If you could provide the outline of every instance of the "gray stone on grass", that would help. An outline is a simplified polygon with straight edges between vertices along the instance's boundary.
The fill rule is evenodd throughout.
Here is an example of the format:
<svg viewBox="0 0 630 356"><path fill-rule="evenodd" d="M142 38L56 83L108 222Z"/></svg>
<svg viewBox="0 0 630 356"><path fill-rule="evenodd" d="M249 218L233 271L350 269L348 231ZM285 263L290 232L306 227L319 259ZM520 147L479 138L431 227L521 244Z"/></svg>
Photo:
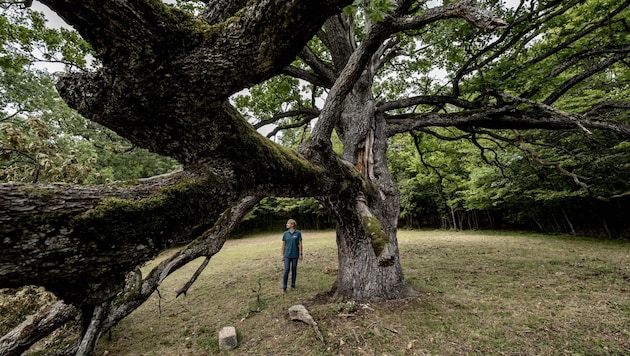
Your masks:
<svg viewBox="0 0 630 356"><path fill-rule="evenodd" d="M315 321L308 311L303 305L299 304L300 305L295 305L289 308L289 315L292 321L293 320L301 321L307 324L312 326L317 336L320 341L324 342L324 339Z"/></svg>
<svg viewBox="0 0 630 356"><path fill-rule="evenodd" d="M219 333L219 348L222 349L228 350L236 348L238 344L236 331L235 327L231 326L227 326L222 328Z"/></svg>

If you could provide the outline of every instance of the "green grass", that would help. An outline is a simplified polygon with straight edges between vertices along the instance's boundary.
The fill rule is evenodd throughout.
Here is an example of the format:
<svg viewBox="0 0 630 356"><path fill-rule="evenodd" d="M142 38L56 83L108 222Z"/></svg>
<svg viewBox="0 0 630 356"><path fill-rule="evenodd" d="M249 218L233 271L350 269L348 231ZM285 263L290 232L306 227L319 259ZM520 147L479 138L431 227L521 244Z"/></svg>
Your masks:
<svg viewBox="0 0 630 356"><path fill-rule="evenodd" d="M280 281L282 270L280 234L259 235L227 242L186 295L175 299L176 292L187 280L201 260L184 268L167 278L157 293L141 307L112 329L112 341L104 335L97 348L97 355L339 355L462 355L615 355L630 354L630 243L557 236L497 232L400 231L399 240L403 269L408 282L419 294L409 299L364 305L332 298L327 293L335 279L337 260L334 232L303 232L305 260L298 267L298 291L282 294ZM288 319L288 308L295 304L304 304L318 323L325 340L322 344L308 325ZM217 338L220 329L229 325L236 327L240 346L234 351L219 351Z"/></svg>

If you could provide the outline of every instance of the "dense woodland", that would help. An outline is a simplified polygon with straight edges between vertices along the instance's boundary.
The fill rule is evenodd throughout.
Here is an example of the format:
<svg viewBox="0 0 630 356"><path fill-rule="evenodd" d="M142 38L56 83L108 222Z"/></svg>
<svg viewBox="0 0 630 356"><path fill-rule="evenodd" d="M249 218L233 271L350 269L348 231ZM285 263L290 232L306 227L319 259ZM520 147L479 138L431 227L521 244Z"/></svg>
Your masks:
<svg viewBox="0 0 630 356"><path fill-rule="evenodd" d="M40 314L50 325L21 325L0 339L0 350L15 355L77 315L83 317L81 337L65 354L90 354L99 336L149 298L167 275L199 256L206 260L179 293L183 295L229 236L242 231L281 229L288 216L297 219L302 229L336 228L340 270L333 290L344 297L362 301L397 299L409 295L400 264L396 236L397 228L520 229L627 239L630 184L629 102L630 2L617 0L561 1L447 1L437 4L406 0L324 1L179 1L167 4L154 0L109 2L42 0L74 29L47 27L44 15L32 10L30 0L0 3L0 202L0 287L44 286L63 301ZM183 249L143 277L136 268L164 249L184 243Z"/></svg>

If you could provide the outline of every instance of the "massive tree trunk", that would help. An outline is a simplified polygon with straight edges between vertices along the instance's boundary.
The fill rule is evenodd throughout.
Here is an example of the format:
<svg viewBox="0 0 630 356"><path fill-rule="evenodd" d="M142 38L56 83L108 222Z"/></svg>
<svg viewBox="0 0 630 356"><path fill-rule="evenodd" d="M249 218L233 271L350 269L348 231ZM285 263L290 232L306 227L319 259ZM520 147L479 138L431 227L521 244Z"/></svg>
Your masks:
<svg viewBox="0 0 630 356"><path fill-rule="evenodd" d="M372 80L370 71L365 71L345 100L340 119L336 129L344 145L343 159L352 163L362 175L369 189L343 198L335 197L326 204L338 221L337 234L339 273L335 286L336 291L341 295L360 301L367 301L397 299L407 296L412 292L405 282L398 251L397 230L400 205L399 192L388 169L386 157L387 145L384 116L378 114L372 92Z"/></svg>
<svg viewBox="0 0 630 356"><path fill-rule="evenodd" d="M339 272L334 288L339 295L359 301L370 301L403 298L412 292L405 282L398 251L397 230L400 205L398 190L388 169L386 160L387 136L385 116L379 112L372 93L373 77L379 64L382 45L386 32L383 24L372 27L368 37L359 46L356 41L355 26L352 17L342 14L328 20L318 36L330 52L332 62L329 68L323 61L303 52L302 57L314 70L323 83L334 83L313 136L313 141L318 140L320 135L327 137L333 126L342 142L344 150L342 156L343 161L353 166L363 181L360 189L342 191L338 194L325 196L322 200L337 221L337 236ZM307 143L305 147L316 150ZM325 161L335 161L334 156Z"/></svg>

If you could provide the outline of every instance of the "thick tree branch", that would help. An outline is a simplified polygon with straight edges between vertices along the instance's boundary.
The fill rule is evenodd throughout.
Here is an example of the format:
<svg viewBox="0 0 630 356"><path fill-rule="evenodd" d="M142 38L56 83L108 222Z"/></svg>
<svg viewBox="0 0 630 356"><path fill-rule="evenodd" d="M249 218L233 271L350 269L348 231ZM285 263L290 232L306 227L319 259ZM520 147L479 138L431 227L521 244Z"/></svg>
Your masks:
<svg viewBox="0 0 630 356"><path fill-rule="evenodd" d="M206 258L186 284L177 292L177 296L185 294L205 268L213 255L220 251L220 250L227 239L237 227L242 219L262 198L250 196L244 198L225 212L213 229L207 232L199 239L194 243L201 243L205 250L204 255ZM187 258L189 262L199 257L194 253ZM188 251L195 251L189 247Z"/></svg>
<svg viewBox="0 0 630 356"><path fill-rule="evenodd" d="M32 316L28 318L17 327L5 335L0 340L0 354L5 355L21 355L31 347L35 343L63 325L75 318L79 311L76 307L66 304L61 301L57 302L42 309Z"/></svg>
<svg viewBox="0 0 630 356"><path fill-rule="evenodd" d="M522 98L504 93L499 93L500 96L514 101L520 103L525 103L541 109L541 110L550 112L559 116L560 117L565 118L574 122L576 126L583 130L587 135L592 133L583 126L578 118L568 113L554 108L544 103L541 103L527 99Z"/></svg>
<svg viewBox="0 0 630 356"><path fill-rule="evenodd" d="M342 13L328 19L324 25L323 30L318 31L317 36L330 51L332 59L333 66L337 75L339 74L357 48L357 44L355 38L355 30L354 17Z"/></svg>
<svg viewBox="0 0 630 356"><path fill-rule="evenodd" d="M209 203L202 209L184 208L193 199L225 206L229 200L230 181L215 179L214 184L202 176L184 172L180 172L125 187L115 185L87 187L59 186L52 185L35 187L21 184L0 184L0 236L4 236L0 244L0 287L17 287L30 284L43 286L68 302L92 303L97 304L116 293L126 273L137 265L154 257L158 251L172 243L172 239L189 234L198 224L210 224L217 214ZM153 217L163 215L163 219L157 220ZM225 187L210 188L215 184ZM209 188L208 193L198 194ZM116 267L109 266L115 260Z"/></svg>
<svg viewBox="0 0 630 356"><path fill-rule="evenodd" d="M119 289L126 273L138 265L153 258L157 253L177 240L185 239L207 228L225 207L235 202L238 195L250 193L276 195L319 195L338 184L323 171L310 165L288 149L278 147L273 150L245 152L258 160L258 164L232 163L222 160L166 176L140 181L135 184L79 187L65 185L33 186L21 184L0 184L0 261L0 287L16 287L30 284L43 286L70 303L88 303L97 304L110 297ZM276 147L267 141L266 146Z"/></svg>
<svg viewBox="0 0 630 356"><path fill-rule="evenodd" d="M375 25L357 49L349 59L339 77L328 94L328 97L321 111L320 117L315 127L309 140L317 144L328 141L335 125L341 108L347 95L352 89L374 53L389 33L391 18Z"/></svg>
<svg viewBox="0 0 630 356"><path fill-rule="evenodd" d="M572 88L586 79L598 73L616 63L628 57L630 52L630 45L618 49L615 55L609 57L602 60L588 69L570 78L561 85L553 92L547 96L543 102L549 106Z"/></svg>
<svg viewBox="0 0 630 356"><path fill-rule="evenodd" d="M213 228L205 232L186 247L155 267L131 295L122 298L123 302L113 304L107 319L103 325L103 330L108 330L142 304L159 286L164 279L179 268L196 259L204 256L209 259L220 250L227 239L247 212L260 201L260 197L248 196L243 198L236 204L224 212ZM191 279L177 294L183 293L195 280Z"/></svg>
<svg viewBox="0 0 630 356"><path fill-rule="evenodd" d="M158 63L169 58L193 56L197 65L204 63L213 69L205 74L209 77L221 76L225 80L229 73L238 74L238 78L250 78L250 82L261 81L260 76L268 76L275 73L294 58L305 42L312 37L327 17L338 12L347 4L348 0L320 0L264 1L236 2L226 8L228 16L212 16L212 20L221 20L226 17L225 21L210 25L175 8L168 6L157 0L125 1L104 2L100 1L58 0L45 0L44 2L76 29L94 48L106 67L113 63L130 68L145 66L160 68L169 63ZM174 52L174 44L181 43L180 52ZM224 4L208 3L215 10ZM154 57L153 61L147 62L147 55ZM236 51L241 55L237 56L230 55ZM99 26L94 24L108 24Z"/></svg>
<svg viewBox="0 0 630 356"><path fill-rule="evenodd" d="M292 124L288 124L276 126L274 129L267 134L267 137L272 137L282 130L286 130L288 129L301 127L306 125L312 121L314 119L318 117L318 114L314 113L310 113L312 114L303 115L302 119Z"/></svg>
<svg viewBox="0 0 630 356"><path fill-rule="evenodd" d="M290 62L328 16L339 11L346 1L323 0L315 1L296 0L290 1L252 1L228 20L212 26L155 0L102 2L49 0L45 2L78 30L92 45L103 62L103 68L97 73L77 74L64 78L58 86L60 94L70 105L88 118L101 123L119 133L136 145L177 159L183 163L194 162L202 156L208 156L218 147L225 147L226 143L221 134L230 137L245 124L233 108L224 102L230 94L277 74ZM249 151L247 142L241 141L233 151ZM106 30L94 24L109 24Z"/></svg>
<svg viewBox="0 0 630 356"><path fill-rule="evenodd" d="M395 39L391 39L381 44L379 49L375 53L371 61L370 67L372 73L376 73L380 69L386 64L388 63L393 59L400 55L396 49L399 42L399 40Z"/></svg>
<svg viewBox="0 0 630 356"><path fill-rule="evenodd" d="M480 28L491 30L508 25L505 21L495 16L487 10L481 9L477 6L476 0L463 0L458 2L443 6L431 8L424 11L419 15L399 17L393 21L392 28L396 31L405 31L417 29L439 20L453 18L462 18Z"/></svg>
<svg viewBox="0 0 630 356"><path fill-rule="evenodd" d="M324 86L316 83L312 83L320 86L330 88L333 84L336 78L334 68L330 64L325 62L321 59L306 45L299 53L299 57L310 67L311 67L317 77L324 78L324 81L329 84Z"/></svg>
<svg viewBox="0 0 630 356"><path fill-rule="evenodd" d="M280 120L284 118L288 118L292 117L301 118L299 121L292 123L288 124L278 125L265 136L270 138L276 135L280 131L304 126L319 116L320 112L317 108L302 108L295 110L276 114L270 119L262 121L253 126L257 129L266 125L275 123Z"/></svg>
<svg viewBox="0 0 630 356"><path fill-rule="evenodd" d="M325 88L329 88L333 85L333 81L331 81L327 78L317 73L308 71L304 69L293 66L287 66L283 69L282 73L292 77L306 81L317 86Z"/></svg>
<svg viewBox="0 0 630 356"><path fill-rule="evenodd" d="M204 10L201 15L208 23L212 24L216 24L225 21L235 14L239 10L245 7L247 3L247 0L209 0L204 2L207 4Z"/></svg>
<svg viewBox="0 0 630 356"><path fill-rule="evenodd" d="M419 105L429 105L442 107L447 104L449 104L466 109L475 109L479 108L479 103L472 102L452 96L428 95L423 95L421 96L417 96L405 98L394 101L386 102L377 104L378 110L382 112L406 108Z"/></svg>
<svg viewBox="0 0 630 356"><path fill-rule="evenodd" d="M92 353L103 330L103 322L112 301L107 300L94 308L91 315L83 315L84 319L89 317L89 322L84 330L75 355L78 356L90 356Z"/></svg>
<svg viewBox="0 0 630 356"><path fill-rule="evenodd" d="M547 129L551 130L572 129L579 127L591 129L602 129L615 132L623 137L630 137L630 126L601 121L581 119L577 120L573 117L548 111L540 107L533 107L520 110L510 107L490 108L482 110L451 113L426 113L395 115L391 116L387 119L389 136L425 127L456 127L464 129L471 127L476 127L494 129L508 129L512 128L521 129Z"/></svg>
<svg viewBox="0 0 630 356"><path fill-rule="evenodd" d="M319 110L314 108L299 108L301 109L293 110L289 111L275 114L270 119L264 120L252 126L257 129L258 129L266 125L275 123L279 120L286 118L300 116L304 116L312 118L310 119L317 117L319 114Z"/></svg>

